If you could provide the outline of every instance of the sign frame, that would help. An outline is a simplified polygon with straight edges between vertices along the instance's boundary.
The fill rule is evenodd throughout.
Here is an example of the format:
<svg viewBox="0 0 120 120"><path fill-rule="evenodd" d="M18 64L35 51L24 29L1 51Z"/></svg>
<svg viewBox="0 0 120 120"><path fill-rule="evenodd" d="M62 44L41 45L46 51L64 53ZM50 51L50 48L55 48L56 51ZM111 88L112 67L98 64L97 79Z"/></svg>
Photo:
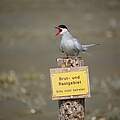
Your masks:
<svg viewBox="0 0 120 120"><path fill-rule="evenodd" d="M51 83L52 95L52 100L59 100L70 99L85 98L89 98L91 96L90 93L90 88L89 77L88 66L82 66L78 67L73 67L67 68L69 67L59 68L51 68L50 71L50 79ZM52 76L55 74L60 73L75 72L79 72L80 71L85 71L87 76L87 86L88 92L86 94L72 95L59 96L55 96L54 97L53 92L52 79L53 81Z"/></svg>

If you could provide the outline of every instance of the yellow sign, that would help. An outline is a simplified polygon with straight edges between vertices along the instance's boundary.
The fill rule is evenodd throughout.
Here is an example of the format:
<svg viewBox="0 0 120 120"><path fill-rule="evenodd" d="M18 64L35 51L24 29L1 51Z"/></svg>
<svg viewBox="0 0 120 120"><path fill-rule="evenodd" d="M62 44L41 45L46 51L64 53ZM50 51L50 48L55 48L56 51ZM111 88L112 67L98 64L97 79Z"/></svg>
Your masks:
<svg viewBox="0 0 120 120"><path fill-rule="evenodd" d="M76 98L80 98L89 97L90 95L89 79L88 68L87 66L82 66L84 67L68 68L60 68L50 69L51 82L52 88L52 99L55 100L61 99Z"/></svg>

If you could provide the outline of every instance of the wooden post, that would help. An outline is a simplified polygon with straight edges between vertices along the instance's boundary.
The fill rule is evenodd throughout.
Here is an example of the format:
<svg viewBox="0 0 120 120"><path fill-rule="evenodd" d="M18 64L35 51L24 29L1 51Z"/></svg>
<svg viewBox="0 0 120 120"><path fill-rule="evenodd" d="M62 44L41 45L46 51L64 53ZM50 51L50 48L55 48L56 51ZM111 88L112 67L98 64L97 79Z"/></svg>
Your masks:
<svg viewBox="0 0 120 120"><path fill-rule="evenodd" d="M78 98L74 99L60 100L58 101L59 107L58 120L84 120L85 114L85 98ZM67 58L57 58L57 62L58 66L63 68L64 67L77 67L84 66L84 60L83 62L82 58L78 57L71 57Z"/></svg>

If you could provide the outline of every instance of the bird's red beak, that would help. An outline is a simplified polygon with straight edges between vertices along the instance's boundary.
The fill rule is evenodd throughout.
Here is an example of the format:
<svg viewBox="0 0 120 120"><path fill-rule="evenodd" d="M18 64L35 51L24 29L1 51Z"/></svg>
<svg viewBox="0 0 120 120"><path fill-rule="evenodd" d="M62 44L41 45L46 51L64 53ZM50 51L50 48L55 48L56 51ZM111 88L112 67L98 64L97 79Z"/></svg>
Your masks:
<svg viewBox="0 0 120 120"><path fill-rule="evenodd" d="M56 35L57 37L60 33L61 31L62 33L62 29L59 27L55 27L57 32L56 31Z"/></svg>

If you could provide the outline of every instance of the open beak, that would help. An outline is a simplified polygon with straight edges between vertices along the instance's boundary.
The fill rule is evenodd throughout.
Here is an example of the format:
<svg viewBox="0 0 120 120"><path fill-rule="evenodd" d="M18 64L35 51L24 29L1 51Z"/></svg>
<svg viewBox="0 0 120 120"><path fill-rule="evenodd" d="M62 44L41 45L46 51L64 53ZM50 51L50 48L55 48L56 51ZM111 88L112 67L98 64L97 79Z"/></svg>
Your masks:
<svg viewBox="0 0 120 120"><path fill-rule="evenodd" d="M61 32L62 32L61 28L57 27L55 27L55 28L57 32L56 31L56 35L57 37L60 33Z"/></svg>

